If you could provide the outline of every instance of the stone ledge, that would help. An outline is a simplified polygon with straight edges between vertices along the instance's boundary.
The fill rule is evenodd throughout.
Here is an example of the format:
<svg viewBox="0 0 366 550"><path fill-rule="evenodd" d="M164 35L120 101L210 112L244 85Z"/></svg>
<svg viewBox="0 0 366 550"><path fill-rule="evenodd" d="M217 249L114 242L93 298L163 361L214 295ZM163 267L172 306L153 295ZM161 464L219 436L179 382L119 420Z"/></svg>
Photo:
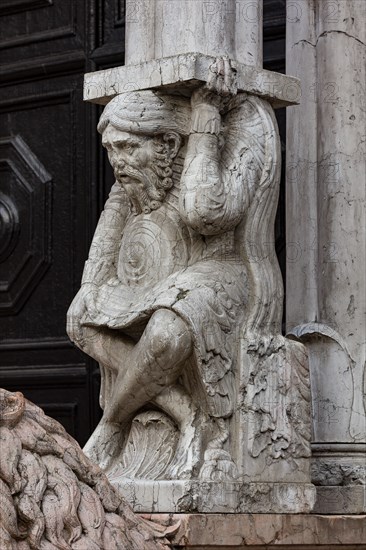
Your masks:
<svg viewBox="0 0 366 550"><path fill-rule="evenodd" d="M326 549L346 550L366 548L366 516L340 516L273 514L178 514L173 515L163 514L146 514L142 516L167 525L180 520L180 527L171 541L173 549L209 550L218 549L225 550L234 549L239 550L252 547L258 550L265 549L282 550L309 550L317 548Z"/></svg>
<svg viewBox="0 0 366 550"><path fill-rule="evenodd" d="M366 513L366 485L350 485L348 486L316 486L316 501L313 512L321 514L335 514L339 515L350 514L362 514Z"/></svg>
<svg viewBox="0 0 366 550"><path fill-rule="evenodd" d="M108 103L115 95L146 89L170 88L173 92L175 86L181 94L185 87L189 88L203 82L207 82L211 65L215 61L214 57L198 53L189 53L157 59L134 65L128 65L84 74L84 100L104 105ZM301 96L300 82L297 78L243 64L232 60L232 66L236 68L238 91L248 92L267 99L275 108L298 104Z"/></svg>
<svg viewBox="0 0 366 550"><path fill-rule="evenodd" d="M222 482L191 480L131 480L124 478L118 479L109 479L130 504L136 513L183 513L224 514L228 513L237 514L244 512L254 514L260 513L269 514L297 514L310 512L313 508L315 502L316 492L315 486L308 483L236 482Z"/></svg>

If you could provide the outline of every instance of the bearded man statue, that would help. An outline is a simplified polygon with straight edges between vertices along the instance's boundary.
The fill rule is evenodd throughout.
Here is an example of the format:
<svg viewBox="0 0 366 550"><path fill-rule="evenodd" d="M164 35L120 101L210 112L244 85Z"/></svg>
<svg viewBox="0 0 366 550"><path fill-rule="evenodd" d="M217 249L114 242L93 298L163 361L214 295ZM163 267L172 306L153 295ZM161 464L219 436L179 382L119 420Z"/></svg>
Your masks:
<svg viewBox="0 0 366 550"><path fill-rule="evenodd" d="M163 480L237 480L241 476L243 437L238 433L244 397L254 359L276 354L285 345L280 333L282 310L282 282L274 252L273 226L278 194L280 165L278 132L272 109L266 101L243 93L237 94L227 72L216 68L214 86L206 85L194 91L191 98L148 90L117 95L105 108L98 127L116 179L99 221L85 266L81 288L68 311L68 334L76 345L100 363L102 381L100 401L104 415L84 450L87 455L102 466L111 480L132 479Z"/></svg>

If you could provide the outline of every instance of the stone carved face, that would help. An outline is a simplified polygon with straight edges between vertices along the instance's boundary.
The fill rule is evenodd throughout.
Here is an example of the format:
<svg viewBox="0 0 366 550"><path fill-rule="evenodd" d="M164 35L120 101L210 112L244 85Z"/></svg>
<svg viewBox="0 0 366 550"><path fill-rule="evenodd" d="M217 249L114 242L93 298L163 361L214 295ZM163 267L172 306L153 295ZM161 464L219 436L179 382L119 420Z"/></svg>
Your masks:
<svg viewBox="0 0 366 550"><path fill-rule="evenodd" d="M103 132L102 143L107 150L110 163L114 171L116 179L124 188L131 201L133 211L136 215L142 212L147 213L160 207L165 197L167 190L173 186L172 175L172 163L179 150L181 140L179 135L174 132L166 133L162 135L152 136L123 131L109 123Z"/></svg>

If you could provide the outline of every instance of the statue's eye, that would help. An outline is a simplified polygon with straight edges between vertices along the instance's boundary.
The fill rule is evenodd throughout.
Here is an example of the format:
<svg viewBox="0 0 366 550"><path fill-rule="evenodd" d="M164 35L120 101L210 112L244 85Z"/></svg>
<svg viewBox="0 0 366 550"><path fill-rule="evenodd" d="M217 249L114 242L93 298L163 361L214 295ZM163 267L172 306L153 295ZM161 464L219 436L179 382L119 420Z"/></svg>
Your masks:
<svg viewBox="0 0 366 550"><path fill-rule="evenodd" d="M131 154L138 148L138 144L134 142L130 143L127 143L125 148L128 153Z"/></svg>

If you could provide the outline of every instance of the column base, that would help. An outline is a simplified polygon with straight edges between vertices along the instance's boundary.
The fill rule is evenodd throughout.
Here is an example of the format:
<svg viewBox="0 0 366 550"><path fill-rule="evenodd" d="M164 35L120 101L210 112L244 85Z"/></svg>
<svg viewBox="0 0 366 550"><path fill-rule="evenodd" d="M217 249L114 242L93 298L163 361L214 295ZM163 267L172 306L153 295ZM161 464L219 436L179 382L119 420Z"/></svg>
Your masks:
<svg viewBox="0 0 366 550"><path fill-rule="evenodd" d="M312 445L313 456L312 461L312 482L316 485L317 497L314 512L321 514L362 514L366 512L366 443L361 443L318 443Z"/></svg>
<svg viewBox="0 0 366 550"><path fill-rule="evenodd" d="M366 486L353 486L320 486L316 487L316 502L314 508L314 513L323 514L366 514Z"/></svg>
<svg viewBox="0 0 366 550"><path fill-rule="evenodd" d="M131 505L135 512L156 513L177 513L184 512L213 513L269 513L288 514L309 513L313 508L315 501L315 488L312 484L300 483L278 483L208 482L195 480L185 481L178 480L168 481L155 481L122 479L111 481Z"/></svg>

